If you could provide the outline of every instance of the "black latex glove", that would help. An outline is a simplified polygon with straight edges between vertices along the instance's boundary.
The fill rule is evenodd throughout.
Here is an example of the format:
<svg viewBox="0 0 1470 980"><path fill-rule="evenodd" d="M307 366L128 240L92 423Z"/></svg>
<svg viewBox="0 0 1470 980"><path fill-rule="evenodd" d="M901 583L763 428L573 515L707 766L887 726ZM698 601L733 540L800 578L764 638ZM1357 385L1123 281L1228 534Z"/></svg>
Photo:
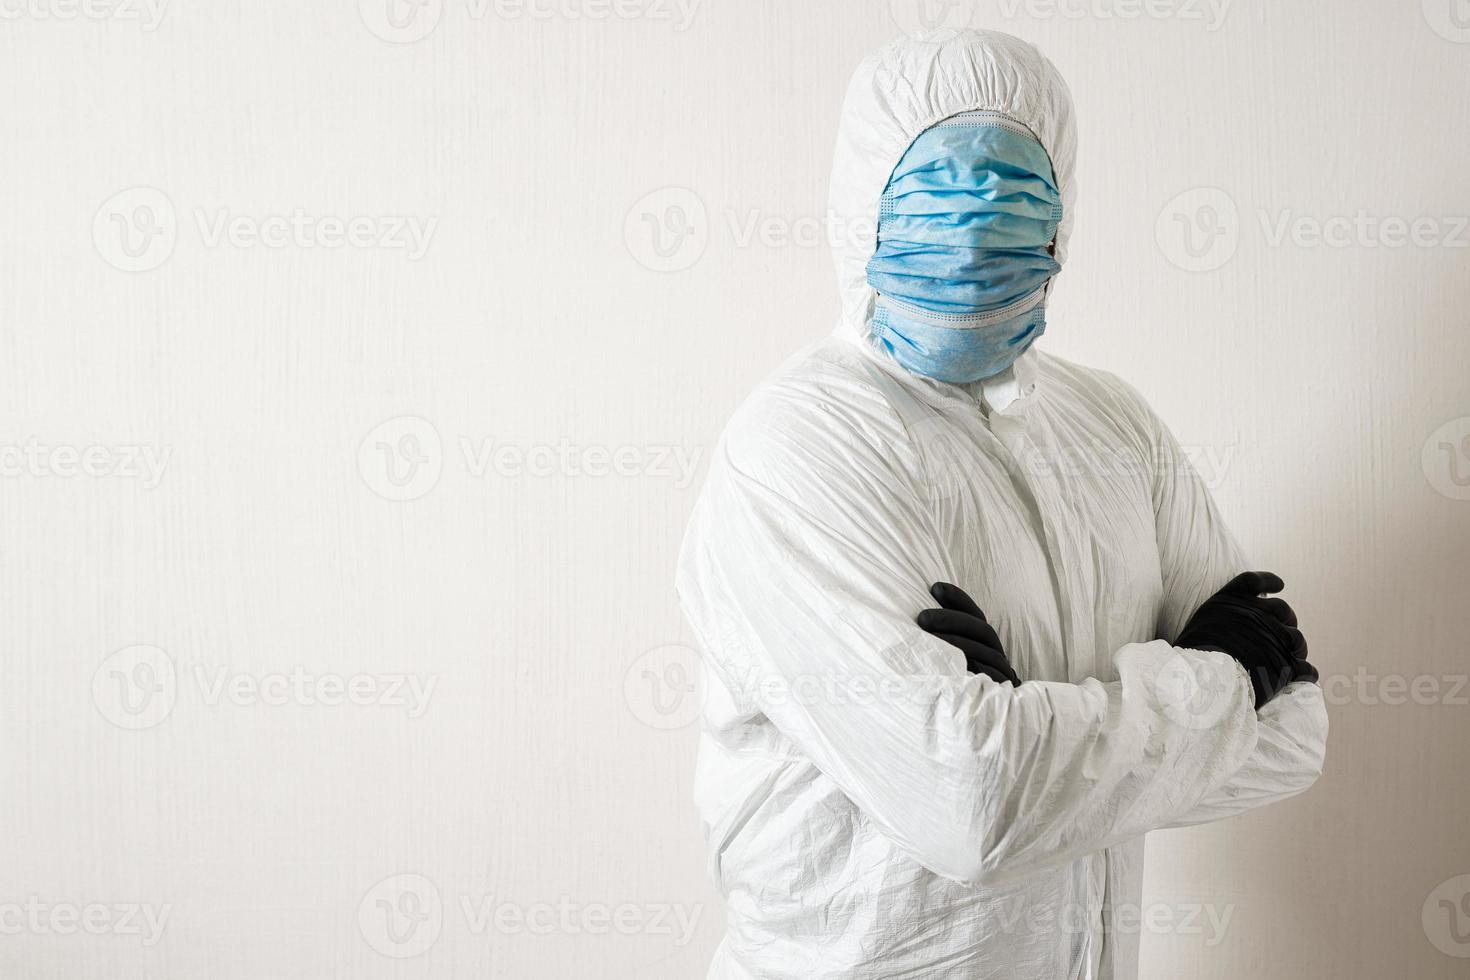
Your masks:
<svg viewBox="0 0 1470 980"><path fill-rule="evenodd" d="M998 682L1018 685L1022 682L1010 665L996 632L986 621L983 613L969 595L955 585L936 581L931 587L930 593L942 608L925 610L919 614L916 621L920 628L956 647L965 655L969 671L974 674L984 674Z"/></svg>
<svg viewBox="0 0 1470 980"><path fill-rule="evenodd" d="M1297 625L1296 615L1284 599L1263 597L1262 593L1276 593L1284 588L1284 582L1272 572L1247 572L1239 575L1207 601L1195 612L1174 644L1179 647L1225 652L1245 667L1251 679L1258 710L1294 680L1318 681L1318 671L1306 660L1307 644Z"/></svg>

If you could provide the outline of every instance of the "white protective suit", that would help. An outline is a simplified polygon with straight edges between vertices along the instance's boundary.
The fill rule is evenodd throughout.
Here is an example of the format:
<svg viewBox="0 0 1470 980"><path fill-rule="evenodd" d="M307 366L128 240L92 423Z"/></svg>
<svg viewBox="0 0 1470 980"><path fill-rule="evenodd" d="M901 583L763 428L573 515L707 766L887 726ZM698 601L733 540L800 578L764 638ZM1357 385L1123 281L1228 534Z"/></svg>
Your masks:
<svg viewBox="0 0 1470 980"><path fill-rule="evenodd" d="M1303 792L1321 772L1328 723L1320 688L1296 682L1257 713L1246 673L1229 655L1179 650L1168 643L1202 602L1248 565L1176 442L1138 394L1116 377L1031 350L1001 377L961 388L907 373L868 340L874 295L865 280L884 183L911 141L931 124L966 110L997 110L1030 128L1050 154L1066 208L1056 253L1063 260L1074 204L1075 133L1069 93L1054 67L1029 44L1001 33L942 32L894 42L863 63L850 86L837 144L831 198L835 221L864 230L837 255L844 313L836 335L797 355L756 390L728 425L688 531L677 580L682 603L701 643L708 687L696 791L711 850L712 873L728 904L727 933L708 975L719 980L854 978L1119 978L1136 976L1144 834L1233 815ZM1019 688L968 673L962 653L914 625L936 579L965 588L986 612L1023 683Z"/></svg>

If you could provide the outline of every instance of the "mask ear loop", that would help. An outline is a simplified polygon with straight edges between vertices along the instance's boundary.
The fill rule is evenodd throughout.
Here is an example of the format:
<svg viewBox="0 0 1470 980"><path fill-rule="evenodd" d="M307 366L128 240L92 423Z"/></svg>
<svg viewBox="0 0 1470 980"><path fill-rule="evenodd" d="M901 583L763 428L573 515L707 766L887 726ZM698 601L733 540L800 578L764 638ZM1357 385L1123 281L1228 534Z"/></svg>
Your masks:
<svg viewBox="0 0 1470 980"><path fill-rule="evenodd" d="M1049 255L1055 260L1057 244L1057 236L1064 211L1062 203L1059 199L1052 207L1051 219L1054 223L1053 233L1048 246ZM1042 301L1043 305L1050 299L1050 291L1056 277L1054 273L1048 279L1044 288Z"/></svg>
<svg viewBox="0 0 1470 980"><path fill-rule="evenodd" d="M886 342L891 328L886 307L882 300L882 294L873 288L874 301L869 326L869 338L881 342ZM880 198L880 205L874 241L875 254L882 244L885 219L893 217L895 210L891 176Z"/></svg>
<svg viewBox="0 0 1470 980"><path fill-rule="evenodd" d="M1050 291L1057 275L1054 274L1048 277L1043 289L1043 293L1041 305L1044 305L1049 299ZM1056 239L1054 235L1051 241L1048 245L1049 253L1054 260L1055 256Z"/></svg>

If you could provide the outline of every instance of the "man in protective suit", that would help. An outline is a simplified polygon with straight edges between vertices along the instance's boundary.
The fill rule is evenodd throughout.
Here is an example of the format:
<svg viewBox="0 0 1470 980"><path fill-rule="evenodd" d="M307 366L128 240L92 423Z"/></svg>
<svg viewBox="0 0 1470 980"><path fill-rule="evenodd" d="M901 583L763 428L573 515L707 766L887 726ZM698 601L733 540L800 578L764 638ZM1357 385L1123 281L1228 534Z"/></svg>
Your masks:
<svg viewBox="0 0 1470 980"><path fill-rule="evenodd" d="M754 391L727 427L687 535L677 584L702 648L708 692L696 790L711 849L712 873L728 904L727 933L708 975L719 980L854 978L1129 978L1137 975L1137 928L1118 924L1119 910L1139 906L1144 834L1239 814L1304 791L1321 772L1327 729L1324 701L1289 605L1271 597L1281 580L1249 568L1180 447L1135 390L1114 376L1047 355L1032 345L1046 328L1046 292L1064 262L1074 200L1075 131L1070 96L1057 70L1028 43L994 32L940 32L893 42L863 63L848 90L830 189L833 218L851 233L836 256L844 310L836 334L797 355Z"/></svg>

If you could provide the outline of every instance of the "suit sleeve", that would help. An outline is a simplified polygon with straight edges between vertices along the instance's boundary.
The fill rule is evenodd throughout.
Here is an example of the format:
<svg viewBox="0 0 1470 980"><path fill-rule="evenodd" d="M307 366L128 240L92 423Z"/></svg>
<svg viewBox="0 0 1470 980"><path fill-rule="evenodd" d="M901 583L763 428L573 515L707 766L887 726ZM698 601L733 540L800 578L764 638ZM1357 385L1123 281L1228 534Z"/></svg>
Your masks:
<svg viewBox="0 0 1470 980"><path fill-rule="evenodd" d="M1155 515L1163 578L1163 600L1156 635L1173 642L1198 607L1236 575L1251 568L1225 524L1205 484L1173 435L1135 393L1153 442ZM1321 688L1316 684L1297 681L1259 711L1257 745L1240 769L1187 813L1171 822L1171 826L1191 825L1232 816L1297 795L1310 787L1322 771L1329 723Z"/></svg>
<svg viewBox="0 0 1470 980"><path fill-rule="evenodd" d="M758 709L901 850L934 873L969 884L996 884L1098 850L1178 820L1214 796L1245 763L1257 746L1257 724L1248 679L1233 659L1221 653L1184 654L1162 641L1128 645L1116 653L1119 681L1009 685L967 674L960 652L915 627L915 614L932 603L925 589L946 567L929 520L886 467L884 453L828 431L803 431L811 419L784 417L767 423L746 421L718 449L680 559L679 593L711 670ZM1216 723L1208 726L1176 709L1179 671L1191 672L1190 682L1222 692Z"/></svg>

